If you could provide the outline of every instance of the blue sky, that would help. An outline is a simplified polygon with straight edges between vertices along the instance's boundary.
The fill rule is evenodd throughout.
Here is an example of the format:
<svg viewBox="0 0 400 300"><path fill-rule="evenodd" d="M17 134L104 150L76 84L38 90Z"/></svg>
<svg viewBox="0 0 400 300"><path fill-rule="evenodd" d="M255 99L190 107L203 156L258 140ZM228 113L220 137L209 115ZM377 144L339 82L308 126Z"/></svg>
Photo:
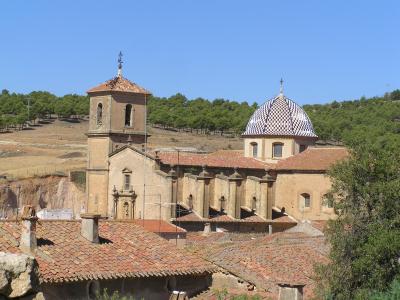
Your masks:
<svg viewBox="0 0 400 300"><path fill-rule="evenodd" d="M261 103L279 92L279 81L282 76L285 81L285 93L299 104L318 103L379 95L400 87L400 1L394 1L345 0L329 1L288 1L239 1L231 0L171 1L167 0L151 1L50 1L38 0L32 1L15 0L0 2L0 89L5 88L17 92L29 92L33 90L47 90L59 95L70 93L82 94L89 88L115 76L117 71L117 55L120 50L124 53L124 76L153 92L156 96L168 96L180 92L191 98L202 97L211 99L218 98Z"/></svg>

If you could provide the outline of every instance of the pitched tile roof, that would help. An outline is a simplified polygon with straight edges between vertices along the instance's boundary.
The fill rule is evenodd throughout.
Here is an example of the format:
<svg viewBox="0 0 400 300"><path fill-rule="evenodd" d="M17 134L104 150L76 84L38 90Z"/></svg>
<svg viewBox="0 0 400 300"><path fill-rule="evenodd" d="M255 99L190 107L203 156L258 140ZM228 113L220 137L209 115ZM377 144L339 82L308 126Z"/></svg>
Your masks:
<svg viewBox="0 0 400 300"><path fill-rule="evenodd" d="M311 147L303 152L283 160L279 161L276 167L277 171L287 170L308 171L325 171L329 169L335 163L348 157L349 154L346 148L338 147L322 148Z"/></svg>
<svg viewBox="0 0 400 300"><path fill-rule="evenodd" d="M294 219L286 215L279 217L272 220L272 222L279 223L298 223Z"/></svg>
<svg viewBox="0 0 400 300"><path fill-rule="evenodd" d="M87 91L88 94L98 92L110 92L114 91L119 92L132 93L150 95L151 93L145 89L132 82L125 78L121 76L117 76Z"/></svg>
<svg viewBox="0 0 400 300"><path fill-rule="evenodd" d="M155 220L145 219L147 220L139 219L135 219L137 220L129 221L125 221L128 222L134 222L134 223L143 227L147 230L151 232L158 233L158 232L165 233L176 233L174 232L182 233L186 232L186 230L180 227L162 220Z"/></svg>
<svg viewBox="0 0 400 300"><path fill-rule="evenodd" d="M194 212L188 214L187 215L181 216L175 219L178 221L184 221L197 222L205 220L200 216Z"/></svg>
<svg viewBox="0 0 400 300"><path fill-rule="evenodd" d="M216 269L213 265L196 256L174 246L156 234L150 232L132 222L104 221L99 222L100 244L93 244L80 235L80 221L49 221L41 220L37 225L38 247L35 254L43 282L64 282L97 279L107 279L131 277L160 276L209 273ZM15 253L21 252L18 247L21 228L21 223L13 221L0 221L0 251Z"/></svg>
<svg viewBox="0 0 400 300"><path fill-rule="evenodd" d="M241 151L224 150L220 150L212 153L206 154L200 154L180 152L179 155L179 165L188 166L201 166L205 165L209 167L236 168L234 167L245 169L261 169L263 170L267 168L270 169L274 167L274 165L263 162L253 158L248 157L244 157ZM178 152L162 152L158 154L163 164L172 165L170 164L178 165Z"/></svg>
<svg viewBox="0 0 400 300"><path fill-rule="evenodd" d="M282 232L269 235L256 237L251 240L244 240L224 239L222 233L210 233L209 235L200 237L191 233L187 235L188 249L189 249L244 280L256 285L258 290L262 289L270 291L277 296L278 290L277 283L300 284L304 284L305 299L310 299L313 294L314 286L313 276L315 263L328 263L327 253L329 249L323 237L311 237L302 233L288 233ZM207 247L203 247L206 243Z"/></svg>

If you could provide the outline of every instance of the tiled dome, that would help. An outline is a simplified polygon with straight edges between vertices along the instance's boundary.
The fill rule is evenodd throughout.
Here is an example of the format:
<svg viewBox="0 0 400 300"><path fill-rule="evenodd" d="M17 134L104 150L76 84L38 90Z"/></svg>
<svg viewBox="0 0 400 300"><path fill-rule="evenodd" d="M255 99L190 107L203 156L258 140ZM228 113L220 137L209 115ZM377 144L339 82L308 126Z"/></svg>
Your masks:
<svg viewBox="0 0 400 300"><path fill-rule="evenodd" d="M279 136L317 137L314 131L313 126L309 118L303 109L294 102L286 97L281 93L276 97L266 102L257 109L251 117L243 134L245 136L266 135Z"/></svg>

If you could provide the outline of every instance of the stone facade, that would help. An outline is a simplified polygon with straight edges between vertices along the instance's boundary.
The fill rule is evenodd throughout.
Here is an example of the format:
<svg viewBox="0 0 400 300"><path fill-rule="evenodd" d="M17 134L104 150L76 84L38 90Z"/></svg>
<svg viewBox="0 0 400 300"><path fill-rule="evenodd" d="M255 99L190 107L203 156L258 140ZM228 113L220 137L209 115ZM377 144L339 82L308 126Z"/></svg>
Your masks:
<svg viewBox="0 0 400 300"><path fill-rule="evenodd" d="M326 220L334 216L333 208L329 208L326 199L323 197L329 192L331 185L331 180L325 173L280 173L277 178L275 189L275 206L281 209L284 207L287 212L297 219ZM303 194L308 194L310 197L310 205L307 207L304 202Z"/></svg>
<svg viewBox="0 0 400 300"><path fill-rule="evenodd" d="M260 107L251 118L244 134L244 151L239 154L232 151L221 151L216 154L203 155L192 153L182 153L176 157L167 153L145 152L145 105L148 92L121 77L116 77L111 84L107 83L90 90L90 123L88 135L88 161L87 176L88 212L98 213L105 217L117 219L160 219L168 221L182 216L181 212L194 212L198 217L207 219L222 215L226 215L238 220L253 216L257 216L264 221L273 219L273 211L283 211L298 219L328 219L334 215L332 208L325 204L324 195L329 191L331 183L325 172L329 167L328 163L321 167L314 165L323 160L333 160L327 156L315 160L305 155L300 169L279 167L294 157L302 157L303 153L319 154L317 150L310 152L317 138L307 115L298 105L281 94Z"/></svg>
<svg viewBox="0 0 400 300"><path fill-rule="evenodd" d="M99 213L104 216L108 216L108 207L109 155L120 147L129 143L140 145L145 142L145 127L144 123L145 113L145 106L147 94L140 93L115 91L89 91L90 99L90 116L88 136L87 190L88 199L87 208L88 212Z"/></svg>
<svg viewBox="0 0 400 300"><path fill-rule="evenodd" d="M305 150L308 146L313 146L315 142L315 138L299 137L294 138L290 137L258 137L248 137L244 138L244 155L247 157L254 157L263 161L271 163L276 163L280 160L284 159L297 154ZM274 145L282 145L282 155L278 157L274 156L273 151ZM255 146L258 150L253 150Z"/></svg>

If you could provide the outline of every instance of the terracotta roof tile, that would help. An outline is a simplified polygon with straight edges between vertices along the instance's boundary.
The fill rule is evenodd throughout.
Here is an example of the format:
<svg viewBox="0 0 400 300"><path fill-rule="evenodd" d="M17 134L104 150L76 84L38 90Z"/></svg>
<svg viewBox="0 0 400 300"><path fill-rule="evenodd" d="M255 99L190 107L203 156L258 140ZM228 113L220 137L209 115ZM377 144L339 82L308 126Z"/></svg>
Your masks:
<svg viewBox="0 0 400 300"><path fill-rule="evenodd" d="M160 232L163 233L173 233L177 232L181 233L186 232L186 230L173 224L167 222L162 220L148 220L150 219L144 220L137 219L133 221L134 223L143 227L147 230L156 233Z"/></svg>
<svg viewBox="0 0 400 300"><path fill-rule="evenodd" d="M174 246L156 234L150 232L132 222L104 221L99 221L99 233L101 242L97 244L89 242L80 235L80 221L49 221L41 220L37 225L38 248L35 255L38 262L42 280L46 282L60 282L76 280L111 278L154 276L163 276L181 274L200 274L209 273L216 269L213 265L196 256ZM0 251L19 253L18 243L21 223L13 221L0 221Z"/></svg>
<svg viewBox="0 0 400 300"><path fill-rule="evenodd" d="M286 233L282 232L270 235L266 235L244 240L229 238L224 238L224 235L229 237L229 234L221 233L210 234L206 236L201 236L189 233L187 239L192 251L244 280L256 285L258 290L262 289L270 291L276 297L278 293L278 283L305 284L304 293L305 299L309 299L313 296L314 284L313 277L315 263L328 263L327 253L329 249L323 237L310 237L303 233Z"/></svg>
<svg viewBox="0 0 400 300"><path fill-rule="evenodd" d="M145 89L132 82L125 78L121 76L117 76L87 91L88 94L98 92L113 92L111 91L122 92L130 93L143 94L150 95L151 93Z"/></svg>
<svg viewBox="0 0 400 300"><path fill-rule="evenodd" d="M286 216L279 217L272 220L272 222L279 223L298 223L295 220L290 217L285 215Z"/></svg>
<svg viewBox="0 0 400 300"><path fill-rule="evenodd" d="M324 220L312 220L311 223L312 226L322 232L324 232L326 227L327 227L328 223L328 221Z"/></svg>
<svg viewBox="0 0 400 300"><path fill-rule="evenodd" d="M329 169L332 165L341 160L345 159L349 155L347 149L339 147L325 148L310 147L303 152L288 158L284 160L279 161L275 169L279 171L286 170L311 171L325 171Z"/></svg>
<svg viewBox="0 0 400 300"><path fill-rule="evenodd" d="M176 218L177 221L195 221L193 222L199 221L203 221L204 219L195 213L193 212L191 213L190 213L186 215Z"/></svg>
<svg viewBox="0 0 400 300"><path fill-rule="evenodd" d="M253 158L243 156L242 152L238 151L223 150L207 154L202 154L188 153L180 152L179 157L179 165L190 166L201 166L205 165L209 167L236 168L234 167L245 169L261 169L263 170L267 168L270 169L274 168L274 165L263 162ZM178 163L178 154L175 152L162 152L158 154L160 159L162 163L170 165L172 164L177 165Z"/></svg>
<svg viewBox="0 0 400 300"><path fill-rule="evenodd" d="M237 221L236 219L228 215L220 215L209 219L209 221L214 222L228 222Z"/></svg>
<svg viewBox="0 0 400 300"><path fill-rule="evenodd" d="M242 219L249 222L264 222L267 220L257 215L253 215L251 216L250 216L246 218Z"/></svg>

